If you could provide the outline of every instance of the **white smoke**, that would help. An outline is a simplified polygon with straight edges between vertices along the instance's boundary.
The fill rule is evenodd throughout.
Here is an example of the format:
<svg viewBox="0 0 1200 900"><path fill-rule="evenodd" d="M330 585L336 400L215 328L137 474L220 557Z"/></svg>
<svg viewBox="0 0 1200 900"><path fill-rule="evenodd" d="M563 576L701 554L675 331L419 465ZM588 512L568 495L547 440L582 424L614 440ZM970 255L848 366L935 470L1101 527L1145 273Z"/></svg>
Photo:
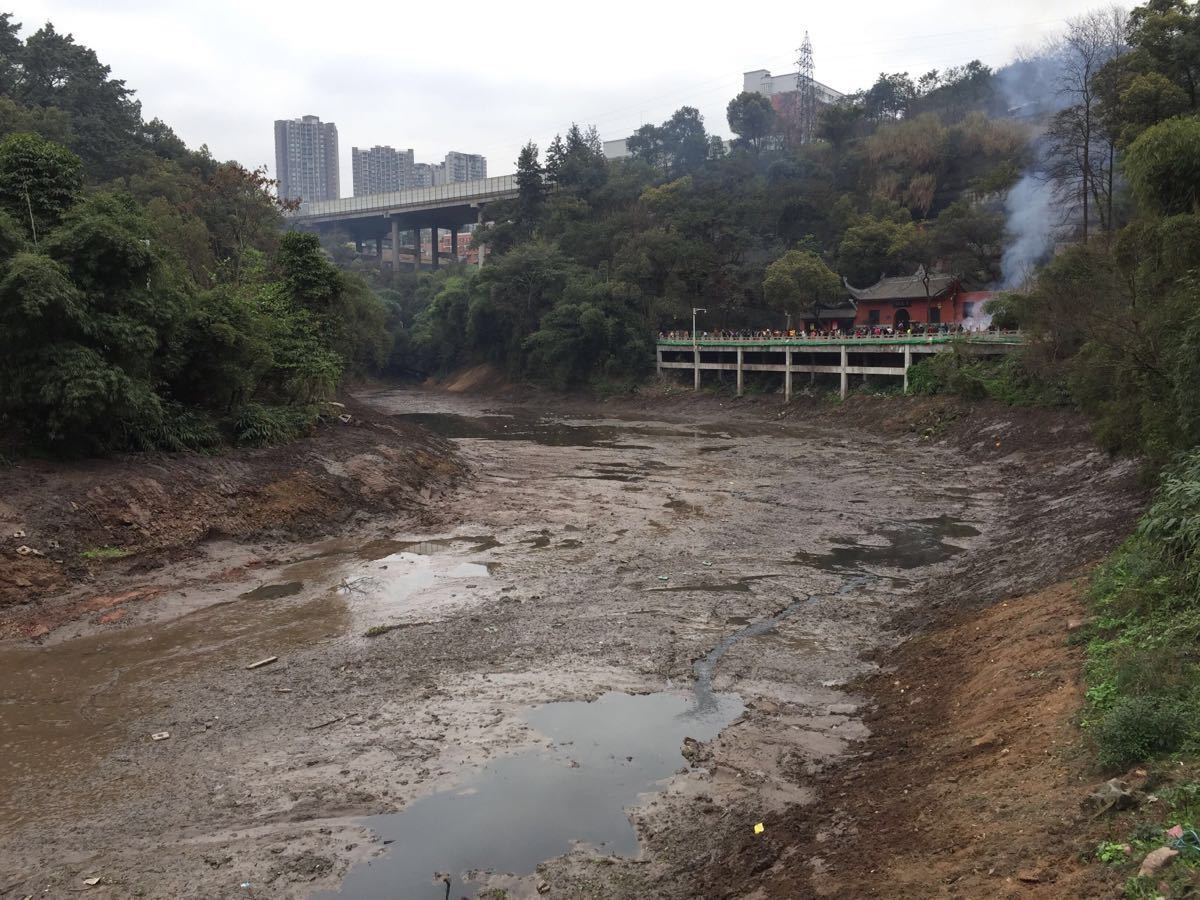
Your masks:
<svg viewBox="0 0 1200 900"><path fill-rule="evenodd" d="M1055 236L1055 196L1051 185L1037 174L1030 172L1025 174L1008 193L1005 202L1008 243L1002 255L1000 289L1005 290L1018 288L1028 280L1038 265L1046 260L1052 252Z"/></svg>

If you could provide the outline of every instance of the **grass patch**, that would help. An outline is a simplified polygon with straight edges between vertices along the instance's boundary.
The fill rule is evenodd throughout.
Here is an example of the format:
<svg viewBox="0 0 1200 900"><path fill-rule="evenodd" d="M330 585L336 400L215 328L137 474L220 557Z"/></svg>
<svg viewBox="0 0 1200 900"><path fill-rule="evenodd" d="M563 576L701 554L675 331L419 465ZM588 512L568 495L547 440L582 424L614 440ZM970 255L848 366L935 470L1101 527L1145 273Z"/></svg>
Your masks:
<svg viewBox="0 0 1200 900"><path fill-rule="evenodd" d="M130 555L131 551L121 548L110 546L104 546L83 551L80 555L82 558L91 561L101 561L121 559Z"/></svg>
<svg viewBox="0 0 1200 900"><path fill-rule="evenodd" d="M1095 575L1089 598L1095 618L1088 635L1086 674L1088 689L1084 723L1095 739L1101 765L1115 770L1165 755L1200 752L1200 492L1200 450L1194 450L1163 475L1158 492L1134 534Z"/></svg>

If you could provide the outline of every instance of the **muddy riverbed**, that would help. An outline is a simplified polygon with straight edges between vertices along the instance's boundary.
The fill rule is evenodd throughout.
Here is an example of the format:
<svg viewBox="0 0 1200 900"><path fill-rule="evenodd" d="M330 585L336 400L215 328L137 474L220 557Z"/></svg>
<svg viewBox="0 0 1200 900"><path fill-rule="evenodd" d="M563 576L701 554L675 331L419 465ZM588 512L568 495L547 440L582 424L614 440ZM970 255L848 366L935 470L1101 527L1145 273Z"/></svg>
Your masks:
<svg viewBox="0 0 1200 900"><path fill-rule="evenodd" d="M1078 444L1031 446L988 458L957 443L708 410L671 415L632 411L603 419L427 392L380 389L360 398L378 412L450 437L472 476L422 511L422 526L379 517L318 543L213 544L202 557L155 570L159 596L111 625L78 625L35 643L0 643L0 897L46 896L435 898L449 896L677 897L749 895L759 874L783 864L820 869L820 860L792 858L754 825L782 815L804 815L818 772L854 753L866 735L863 702L845 686L880 665L908 622L947 604L982 602L1056 578L1106 549L1133 509L1132 470ZM249 554L260 560L249 583L219 576ZM747 839L763 848L749 870L723 864L732 847L744 861Z"/></svg>

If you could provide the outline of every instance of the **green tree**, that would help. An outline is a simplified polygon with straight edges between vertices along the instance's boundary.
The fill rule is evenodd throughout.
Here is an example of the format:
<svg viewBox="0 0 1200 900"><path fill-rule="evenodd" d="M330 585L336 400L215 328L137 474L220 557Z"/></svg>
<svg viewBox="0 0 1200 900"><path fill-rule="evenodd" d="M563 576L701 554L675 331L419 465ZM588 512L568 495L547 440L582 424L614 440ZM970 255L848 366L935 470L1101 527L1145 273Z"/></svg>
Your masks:
<svg viewBox="0 0 1200 900"><path fill-rule="evenodd" d="M538 146L530 140L521 149L517 162L517 180L519 196L519 206L522 222L530 229L540 216L545 196L545 174L539 159Z"/></svg>
<svg viewBox="0 0 1200 900"><path fill-rule="evenodd" d="M815 311L825 304L842 298L846 295L841 281L817 254L811 251L790 250L767 267L763 283L764 298L774 308L796 315Z"/></svg>
<svg viewBox="0 0 1200 900"><path fill-rule="evenodd" d="M76 202L82 188L83 177L81 160L69 151L34 134L17 134L0 141L0 207L16 220L23 222L30 237L36 241L57 224L68 209Z"/></svg>
<svg viewBox="0 0 1200 900"><path fill-rule="evenodd" d="M775 124L775 111L769 99L762 94L751 92L742 92L729 102L727 109L727 120L732 131L737 134L743 143L757 152L761 150L764 140L772 134Z"/></svg>
<svg viewBox="0 0 1200 900"><path fill-rule="evenodd" d="M1138 198L1151 209L1164 214L1180 212L1200 212L1200 118L1178 118L1161 123L1146 130L1127 150L1125 168Z"/></svg>
<svg viewBox="0 0 1200 900"><path fill-rule="evenodd" d="M854 286L861 287L873 284L882 276L908 274L924 259L924 248L915 227L911 222L901 223L889 218L867 216L846 230L838 249L837 256L839 270Z"/></svg>

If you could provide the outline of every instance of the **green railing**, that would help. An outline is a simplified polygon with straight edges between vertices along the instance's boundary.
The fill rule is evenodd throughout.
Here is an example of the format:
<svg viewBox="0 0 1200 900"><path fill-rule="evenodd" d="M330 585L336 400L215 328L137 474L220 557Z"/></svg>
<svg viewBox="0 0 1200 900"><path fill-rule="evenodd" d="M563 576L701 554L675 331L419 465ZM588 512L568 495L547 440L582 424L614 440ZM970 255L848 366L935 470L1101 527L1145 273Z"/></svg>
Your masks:
<svg viewBox="0 0 1200 900"><path fill-rule="evenodd" d="M882 345L891 346L945 344L957 342L976 344L1018 345L1024 343L1024 336L1018 332L1005 333L955 334L921 336L873 337L802 338L797 337L761 338L701 338L693 342L691 338L660 338L656 343L659 348L686 349L696 346L703 348L809 348Z"/></svg>

